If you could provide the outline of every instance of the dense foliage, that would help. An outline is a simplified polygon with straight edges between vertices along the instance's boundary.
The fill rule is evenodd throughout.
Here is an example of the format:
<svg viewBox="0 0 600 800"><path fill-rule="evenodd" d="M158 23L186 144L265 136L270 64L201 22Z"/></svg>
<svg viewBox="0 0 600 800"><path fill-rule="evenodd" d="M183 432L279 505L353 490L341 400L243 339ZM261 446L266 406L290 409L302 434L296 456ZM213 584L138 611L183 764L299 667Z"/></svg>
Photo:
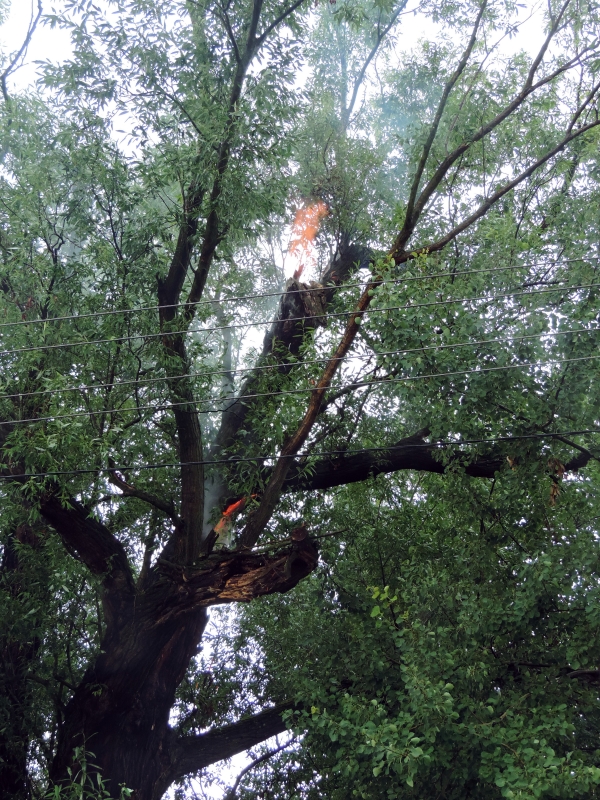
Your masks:
<svg viewBox="0 0 600 800"><path fill-rule="evenodd" d="M107 3L65 2L42 21L71 31L74 52L61 65L42 64L38 91L20 95L8 90L16 54L4 55L0 189L1 488L0 659L0 790L12 797L160 797L174 784L183 797L211 786L210 766L248 749L256 762L227 793L227 798L591 798L600 795L599 493L600 193L598 184L600 21L595 4L567 0L538 12L539 45L518 42L525 11L513 3L347 1L308 3L116 0ZM301 224L322 216L313 249ZM411 11L418 12L428 36L412 37Z"/></svg>

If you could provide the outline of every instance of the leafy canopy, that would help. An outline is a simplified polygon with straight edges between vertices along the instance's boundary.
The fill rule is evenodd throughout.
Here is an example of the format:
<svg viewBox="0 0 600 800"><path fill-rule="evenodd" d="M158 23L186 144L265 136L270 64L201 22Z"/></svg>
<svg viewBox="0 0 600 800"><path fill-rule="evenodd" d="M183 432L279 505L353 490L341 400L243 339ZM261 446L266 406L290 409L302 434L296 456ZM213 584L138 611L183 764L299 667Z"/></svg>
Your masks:
<svg viewBox="0 0 600 800"><path fill-rule="evenodd" d="M0 316L3 563L0 600L2 759L26 764L30 793L43 797L64 726L65 707L101 652L107 626L106 587L43 515L45 497L75 498L119 540L140 586L155 567L187 500L179 407L194 404L205 448L205 526L216 524L227 500L248 500L231 542L268 495L274 461L294 433L368 275L378 275L348 358L339 367L286 483L264 525L259 547L276 549L302 521L321 546L318 567L293 591L213 614L213 636L178 684L170 719L178 735L194 735L286 699L296 701L287 719L298 738L244 775L235 792L246 798L593 798L600 784L598 606L598 238L598 8L585 2L548 5L539 57L504 46L518 36L523 14L514 3L430 2L418 7L434 34L419 42L401 35L409 4L350 0L298 6L282 21L280 3L120 0L100 5L72 0L45 17L46 24L70 29L75 52L63 65L42 67L40 92L6 98L1 110L3 164L0 176ZM316 243L316 265L297 281L335 275L336 259L355 247L342 283L290 345L283 334L261 353L262 332L286 290L285 253L295 210L318 200L328 206ZM160 293L184 250L188 261L179 292L191 302L159 320ZM241 393L245 417L228 439L222 411ZM389 448L412 435L414 459L392 467ZM354 465L371 464L359 481L348 470ZM262 20L247 48L257 5ZM191 778L177 778L184 794Z"/></svg>

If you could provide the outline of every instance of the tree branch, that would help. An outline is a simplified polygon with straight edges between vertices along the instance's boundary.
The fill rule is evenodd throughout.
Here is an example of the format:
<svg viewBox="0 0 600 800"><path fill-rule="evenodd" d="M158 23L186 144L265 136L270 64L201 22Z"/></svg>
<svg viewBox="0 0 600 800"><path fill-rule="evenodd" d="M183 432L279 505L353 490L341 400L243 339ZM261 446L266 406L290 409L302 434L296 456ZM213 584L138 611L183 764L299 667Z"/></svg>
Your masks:
<svg viewBox="0 0 600 800"><path fill-rule="evenodd" d="M568 144L587 132L600 125L599 119L568 134L562 141L536 161L514 179L506 184L495 192L480 205L471 215L440 239L427 245L418 247L410 253L402 253L394 251L394 259L397 264L403 263L419 254L431 253L441 250L452 240L486 214L493 205L505 195L529 177L537 170L565 148Z"/></svg>
<svg viewBox="0 0 600 800"><path fill-rule="evenodd" d="M365 77L366 71L376 54L383 40L392 28L399 16L406 7L408 0L403 0L398 8L393 14L390 21L383 31L379 30L377 34L376 41L368 55L359 73L354 82L352 96L347 108L343 110L344 116L343 124L345 128L347 126L355 104L359 89Z"/></svg>
<svg viewBox="0 0 600 800"><path fill-rule="evenodd" d="M169 562L161 555L155 568L156 578L143 599L143 604L152 609L152 626L159 626L176 619L197 609L225 603L248 602L265 595L288 592L316 568L318 557L317 547L303 530L304 537L290 542L286 551L278 547L275 553L219 550L199 560L198 566L188 567Z"/></svg>
<svg viewBox="0 0 600 800"><path fill-rule="evenodd" d="M350 455L321 461L311 465L311 472L304 471L302 463L294 462L283 484L283 492L310 491L321 491L348 484L363 481L376 476L406 470L443 474L453 465L460 465L469 477L493 479L498 472L508 467L505 455L492 453L471 459L468 454L458 451L451 453L444 447L445 461L438 460L434 455L442 451L434 444L430 445L423 440L429 432L425 429L411 436L401 440L388 448L375 452L369 451L355 452ZM579 451L580 455L574 457L565 464L565 471L576 471L584 467L592 459L598 459L591 452L560 436L553 436Z"/></svg>
<svg viewBox="0 0 600 800"><path fill-rule="evenodd" d="M575 471L587 465L590 460L594 460L600 462L600 456L594 454L588 449L579 445L566 437L556 436L555 438L560 441L577 450L580 454L580 455L570 460L565 466L565 471Z"/></svg>
<svg viewBox="0 0 600 800"><path fill-rule="evenodd" d="M235 782L225 796L224 800L236 800L237 791L244 776L261 764L268 760L290 746L290 745L294 740L293 737L291 740L275 748L264 753L255 759L242 770L237 777Z"/></svg>
<svg viewBox="0 0 600 800"><path fill-rule="evenodd" d="M282 12L265 30L256 40L255 39L257 47L260 47L273 30L277 27L288 17L303 4L307 0L296 0L293 4Z"/></svg>
<svg viewBox="0 0 600 800"><path fill-rule="evenodd" d="M361 321L375 294L374 289L380 285L382 278L378 276L370 280L363 292L354 310L349 316L343 335L333 355L326 364L319 381L311 394L306 413L293 434L287 438L279 458L261 498L258 508L250 514L240 538L241 546L245 548L253 547L270 519L280 496L285 479L292 464L292 456L297 454L309 435L320 411L322 402L335 374L357 335Z"/></svg>
<svg viewBox="0 0 600 800"><path fill-rule="evenodd" d="M222 191L224 176L228 168L237 118L237 111L247 70L258 48L256 34L262 8L263 0L254 0L244 53L237 61L237 67L231 88L225 133L218 150L217 169L210 196L210 210L208 216L198 264L185 307L184 316L188 322L192 320L195 314L196 305L201 299L215 252L222 239L224 232L221 228L219 212L217 207Z"/></svg>
<svg viewBox="0 0 600 800"><path fill-rule="evenodd" d="M180 524L181 521L175 510L173 503L164 501L156 496L134 487L126 482L124 478L115 470L111 470L109 473L109 480L122 491L122 497L134 497L139 499L158 509L164 513L176 524ZM111 463L111 467L115 464Z"/></svg>
<svg viewBox="0 0 600 800"><path fill-rule="evenodd" d="M419 187L440 122L451 92L465 69L475 44L479 27L487 4L487 0L483 0L473 28L469 42L456 69L445 86L432 124L419 161L413 180L407 205L404 224L396 243L396 248L401 249L410 236L416 222L415 215L415 204Z"/></svg>
<svg viewBox="0 0 600 800"><path fill-rule="evenodd" d="M123 603L133 599L135 592L133 574L124 548L118 540L103 524L93 517L90 511L73 498L69 498L66 505L56 489L43 495L40 502L40 513L59 534L67 550L79 557L92 573L101 577L104 589L103 600L108 625L120 614Z"/></svg>
<svg viewBox="0 0 600 800"><path fill-rule="evenodd" d="M576 111L567 129L567 133L570 133L573 129L578 120L588 106L589 106L600 90L600 81L594 85L586 97L584 101Z"/></svg>
<svg viewBox="0 0 600 800"><path fill-rule="evenodd" d="M410 238L419 219L427 203L451 167L473 144L482 139L490 133L524 103L527 98L538 89L547 84L579 62L583 54L591 49L591 46L534 84L533 80L550 43L559 28L559 24L571 0L566 0L545 41L533 62L520 92L505 108L458 147L443 160L423 189L413 207L409 198L404 224L394 243L391 254L396 256L401 254ZM418 190L418 184L413 183L410 196L413 197L413 190ZM422 157L419 167L423 164L423 172L427 162ZM433 139L430 132L431 145Z"/></svg>
<svg viewBox="0 0 600 800"><path fill-rule="evenodd" d="M184 737L176 741L174 761L169 777L169 783L185 776L199 771L221 760L229 758L287 730L288 726L281 715L295 706L294 702L286 702L230 725L195 736Z"/></svg>
<svg viewBox="0 0 600 800"><path fill-rule="evenodd" d="M32 8L32 14L25 39L22 45L15 55L10 61L6 68L0 75L0 85L4 101L8 104L10 100L7 87L7 80L10 75L15 69L17 64L26 51L43 12L41 0L37 0L37 14L34 19Z"/></svg>
<svg viewBox="0 0 600 800"><path fill-rule="evenodd" d="M315 317L315 298L318 294L321 312L325 312L339 285L358 269L368 266L373 254L368 248L352 245L348 245L341 248L322 277L323 291L312 291L305 296L302 290L306 285L291 279L281 297L275 320L264 338L263 349L254 369L243 382L235 399L224 408L212 455L215 459L235 447L247 448L253 439L251 432L243 435L238 434L242 428L250 427L246 423L259 397L252 398L247 395L258 394L259 383L263 386L267 367L272 367L273 375L280 379L282 374L288 374L301 359L302 344L306 341L306 336L318 323ZM203 535L208 535L212 526L211 515L215 506L219 506L229 495L223 474L216 473L207 494Z"/></svg>
<svg viewBox="0 0 600 800"><path fill-rule="evenodd" d="M184 105L176 96L168 92L161 86L157 84L156 89L174 104L186 117L196 132L201 138L204 135L202 131L198 126L193 118L187 110Z"/></svg>
<svg viewBox="0 0 600 800"><path fill-rule="evenodd" d="M158 278L158 299L161 306L160 313L162 323L172 321L178 312L176 307L179 302L182 288L189 268L193 249L193 241L198 229L198 213L202 204L205 192L202 187L193 182L188 189L188 194L184 201L183 218L179 231L177 242L167 275L165 279Z"/></svg>
<svg viewBox="0 0 600 800"><path fill-rule="evenodd" d="M229 16L226 9L220 9L222 16L222 20L228 36L233 48L235 59L237 64L240 64L241 60L241 56L235 36L230 22Z"/></svg>

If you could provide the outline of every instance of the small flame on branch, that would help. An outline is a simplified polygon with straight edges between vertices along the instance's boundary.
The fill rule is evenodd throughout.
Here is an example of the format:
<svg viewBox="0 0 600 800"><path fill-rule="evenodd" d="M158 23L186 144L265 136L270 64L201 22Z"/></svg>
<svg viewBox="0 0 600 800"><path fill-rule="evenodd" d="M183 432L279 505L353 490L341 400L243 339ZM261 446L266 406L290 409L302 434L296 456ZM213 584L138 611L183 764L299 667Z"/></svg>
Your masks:
<svg viewBox="0 0 600 800"><path fill-rule="evenodd" d="M292 237L287 253L292 256L298 265L293 274L294 279L299 279L303 271L307 261L314 263L316 259L313 253L313 242L318 232L321 221L328 213L327 205L322 200L307 207L299 209L296 213L292 229Z"/></svg>
<svg viewBox="0 0 600 800"><path fill-rule="evenodd" d="M219 535L228 533L230 530L234 519L237 513L245 507L248 497L242 497L241 499L229 504L222 513L221 518L214 528L215 533ZM255 493L251 497L252 498L256 497Z"/></svg>

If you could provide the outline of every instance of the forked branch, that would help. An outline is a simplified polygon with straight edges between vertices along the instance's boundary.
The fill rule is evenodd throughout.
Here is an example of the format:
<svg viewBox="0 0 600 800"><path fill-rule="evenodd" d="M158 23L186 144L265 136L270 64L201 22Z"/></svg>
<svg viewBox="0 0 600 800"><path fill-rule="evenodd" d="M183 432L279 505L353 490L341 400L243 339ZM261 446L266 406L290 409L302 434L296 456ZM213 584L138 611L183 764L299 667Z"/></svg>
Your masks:
<svg viewBox="0 0 600 800"><path fill-rule="evenodd" d="M565 14L571 0L565 0L542 46L532 63L520 92L491 120L484 124L479 129L444 158L417 197L418 189L427 164L433 143L451 91L465 67L474 45L474 40L480 21L478 17L471 39L455 72L446 86L436 114L423 149L412 185L403 226L394 243L392 254L396 259L402 255L428 202L455 163L474 144L487 136L524 104L529 97L539 89L551 83L561 75L582 62L583 57L594 50L596 43L590 45L546 76L535 82L535 77L551 42L560 29Z"/></svg>
<svg viewBox="0 0 600 800"><path fill-rule="evenodd" d="M425 254L440 251L450 242L484 216L504 196L528 178L541 167L567 147L571 142L600 125L600 120L596 120L588 124L568 133L557 145L534 162L525 170L491 194L474 212L441 238L429 244L415 248L411 253L395 254L396 263L403 263L420 254Z"/></svg>

